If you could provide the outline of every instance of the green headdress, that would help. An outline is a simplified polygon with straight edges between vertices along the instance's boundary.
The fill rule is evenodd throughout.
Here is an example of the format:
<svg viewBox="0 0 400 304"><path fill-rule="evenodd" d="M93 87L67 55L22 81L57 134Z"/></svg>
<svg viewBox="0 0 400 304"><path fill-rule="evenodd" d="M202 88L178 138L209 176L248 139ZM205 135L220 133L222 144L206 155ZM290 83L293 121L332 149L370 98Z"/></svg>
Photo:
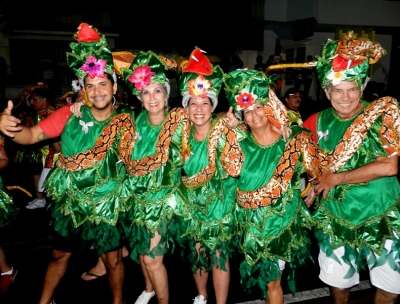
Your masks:
<svg viewBox="0 0 400 304"><path fill-rule="evenodd" d="M186 108L190 99L195 96L208 97L212 102L213 112L218 103L218 95L221 89L223 72L219 66L212 66L208 59L204 54L205 52L196 47L190 56L188 62L183 65L182 74L179 81L179 87L182 97L182 106Z"/></svg>
<svg viewBox="0 0 400 304"><path fill-rule="evenodd" d="M255 70L236 70L224 75L223 80L225 87L226 94L228 102L232 106L235 113L239 113L244 109L251 109L255 103L267 104L269 97L269 87L274 85L276 80L272 78L267 77L264 72Z"/></svg>
<svg viewBox="0 0 400 304"><path fill-rule="evenodd" d="M365 85L369 79L368 77L369 65L378 61L382 56L386 55L386 51L377 42L373 42L367 39L357 38L355 34L351 31L340 40L328 40L323 47L321 57L318 58L318 62L316 67L318 78L323 88L331 84L334 86L339 84L342 81L354 81L358 87Z"/></svg>
<svg viewBox="0 0 400 304"><path fill-rule="evenodd" d="M107 42L105 36L100 36L99 31L86 23L81 23L78 28L78 32L73 36L79 43L71 43L70 46L73 53L67 52L67 63L74 73L78 78L82 85L84 79L88 74L91 78L98 77L105 77L105 73L113 76L115 82L116 80L116 76L114 72L113 58Z"/></svg>
<svg viewBox="0 0 400 304"><path fill-rule="evenodd" d="M236 70L224 75L223 77L223 81L225 85L226 96L229 103L232 107L234 112L238 115L245 109L252 109L254 104L259 103L266 105L265 110L269 120L273 124L278 128L280 128L284 125L288 125L289 122L286 108L275 94L269 87L274 87L277 80L277 76L271 75L273 77L266 76L264 72L255 70L245 70Z"/></svg>
<svg viewBox="0 0 400 304"><path fill-rule="evenodd" d="M158 83L162 85L166 88L167 94L168 96L170 92L170 87L168 79L165 73L168 68L174 66L173 61L167 59L161 56L157 55L151 51L146 52L140 51L136 56L132 62L129 68L121 68L121 72L124 79L127 85L134 95L138 96L140 99L140 95L144 88L144 87L153 83Z"/></svg>

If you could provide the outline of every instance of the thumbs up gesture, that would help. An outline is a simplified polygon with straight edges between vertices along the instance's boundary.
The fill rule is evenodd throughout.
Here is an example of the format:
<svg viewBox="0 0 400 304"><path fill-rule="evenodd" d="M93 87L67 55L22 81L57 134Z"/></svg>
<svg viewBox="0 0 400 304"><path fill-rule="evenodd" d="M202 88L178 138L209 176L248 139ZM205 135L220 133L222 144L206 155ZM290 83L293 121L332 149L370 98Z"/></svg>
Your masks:
<svg viewBox="0 0 400 304"><path fill-rule="evenodd" d="M11 114L13 107L13 102L9 99L7 106L4 110L0 115L0 131L4 134L12 138L14 137L13 131L14 132L20 132L22 128L18 125L22 122L19 119L11 115Z"/></svg>

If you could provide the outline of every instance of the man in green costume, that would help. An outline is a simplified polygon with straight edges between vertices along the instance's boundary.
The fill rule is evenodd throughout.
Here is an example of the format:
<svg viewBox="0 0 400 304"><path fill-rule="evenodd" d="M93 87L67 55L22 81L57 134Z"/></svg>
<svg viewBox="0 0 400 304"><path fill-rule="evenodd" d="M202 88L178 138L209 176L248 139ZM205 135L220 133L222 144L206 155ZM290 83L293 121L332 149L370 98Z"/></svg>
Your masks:
<svg viewBox="0 0 400 304"><path fill-rule="evenodd" d="M45 187L49 196L53 198L54 203L50 207L54 221L55 232L52 257L47 270L41 298L39 304L55 303L52 299L54 291L65 272L70 256L82 240L88 241L96 249L106 265L108 278L113 296L113 304L123 304L122 295L124 272L121 251L121 241L125 227L127 206L126 202L129 196L129 191L123 187L123 182L126 174L124 165L129 161L134 141L134 127L131 115L125 113L117 114L113 106L113 97L117 89L116 77L114 71L112 56L104 36L100 36L99 31L82 22L75 37L79 43L71 43L72 53L67 53L67 60L69 65L79 79L90 107L85 107L81 117L72 116L68 105L58 110L35 126L30 128L19 125L20 121L11 115L12 102L9 103L0 120L0 128L3 133L11 137L16 142L22 144L30 144L49 138L60 136L62 150L56 165L49 174L45 182Z"/></svg>
<svg viewBox="0 0 400 304"><path fill-rule="evenodd" d="M400 186L397 179L400 125L399 106L394 98L384 97L369 103L362 100L362 93L368 80L369 64L374 63L387 53L380 45L367 39L358 39L351 31L339 41L328 40L324 46L317 65L318 78L333 107L312 116L304 122L303 126L313 131L313 138L327 158L324 168L324 174L313 183L316 194L321 194L318 200L314 217L317 225L316 234L320 249L319 260L321 280L331 286L331 292L336 303L348 303L351 287L359 283L359 271L365 261L369 268L371 283L377 288L374 303L395 303L400 290Z"/></svg>

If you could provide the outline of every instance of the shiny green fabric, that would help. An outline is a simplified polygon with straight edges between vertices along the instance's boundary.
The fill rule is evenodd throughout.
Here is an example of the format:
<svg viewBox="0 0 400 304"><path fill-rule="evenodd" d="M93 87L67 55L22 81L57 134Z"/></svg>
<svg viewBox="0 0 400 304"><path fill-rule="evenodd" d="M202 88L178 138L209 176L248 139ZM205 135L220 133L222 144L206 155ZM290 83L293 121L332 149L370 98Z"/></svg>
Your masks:
<svg viewBox="0 0 400 304"><path fill-rule="evenodd" d="M195 187L187 187L188 195L187 207L189 215L185 220L184 225L185 236L188 236L190 240L188 244L191 253L189 257L192 264L192 270L201 269L209 270L215 265L220 268L225 270L225 261L231 257L237 243L237 236L239 232L237 218L237 207L235 203L235 190L237 183L237 179L230 177L223 168L219 160L219 157L225 144L225 137L219 139L216 161L216 170L214 176L208 181ZM207 147L209 135L202 141L195 140L192 127L190 138L191 155L183 167L186 175L189 177L194 175L208 165L208 156ZM196 242L200 242L201 248L201 256L198 255L195 247ZM215 256L217 250L219 254L219 259ZM214 119L212 123L215 124L218 120ZM211 256L211 261L206 260Z"/></svg>
<svg viewBox="0 0 400 304"><path fill-rule="evenodd" d="M151 51L146 52L140 51L136 56L131 64L129 68L121 68L121 72L125 81L125 83L134 95L140 95L142 91L135 88L135 84L130 82L128 79L135 71L136 67L141 67L147 64L151 68L151 72L156 73L151 78L151 83L158 83L162 85L168 81L165 73L168 69L167 65L163 62L161 58L153 52Z"/></svg>
<svg viewBox="0 0 400 304"><path fill-rule="evenodd" d="M116 247L122 236L122 229L118 223L120 214L126 211L126 202L129 197L129 190L124 187L125 169L123 164L119 160L117 145L121 134L119 134L104 158L92 166L82 170L70 171L62 169L57 164L49 173L45 182L45 187L48 195L53 199L54 203L50 206L55 222L54 228L61 235L69 238L71 234L79 234L81 238L91 241L100 254ZM81 118L71 115L64 128L61 138L62 154L67 157L83 152L93 147L97 139L102 131L116 114L111 115L108 119L101 121L96 120L87 106L80 109L83 114ZM91 121L95 124L87 129L89 133L85 134L79 122L81 120L86 123ZM107 241L103 239L108 235L114 238Z"/></svg>
<svg viewBox="0 0 400 304"><path fill-rule="evenodd" d="M308 230L314 225L310 212L301 198L301 174L305 171L302 163L304 158L300 157L295 166L295 171L287 190L274 204L256 209L250 209L239 207L239 219L241 235L240 248L244 255L247 266L242 263L241 267L242 281L243 286L250 289L255 286L260 287L266 298L265 288L268 283L279 278L280 274L271 275L270 269L278 269L278 259L286 261L294 272L297 267L305 263L306 258L310 258L310 242ZM245 159L237 188L241 191L254 191L265 185L269 181L284 150L286 144L282 138L268 146L260 146L250 134L245 140L241 140L240 145L245 154ZM305 129L299 127L294 127L291 138ZM296 287L292 283L293 293ZM296 275L292 272L291 277Z"/></svg>
<svg viewBox="0 0 400 304"><path fill-rule="evenodd" d="M9 194L7 190L3 189L4 187L2 179L0 177L0 227L3 227L7 225L16 218L16 215L18 211L18 209L13 203L13 199L11 195Z"/></svg>
<svg viewBox="0 0 400 304"><path fill-rule="evenodd" d="M297 111L292 110L288 109L287 112L289 120L289 125L295 124L300 125L304 124L303 123L303 121L301 117L301 114Z"/></svg>
<svg viewBox="0 0 400 304"><path fill-rule="evenodd" d="M331 84L332 80L327 79L328 74L332 72L332 63L333 59L336 55L336 50L338 45L338 41L329 39L323 47L321 56L318 59L316 69L319 82L322 88L324 88L330 84ZM362 86L367 78L369 69L369 55L367 55L367 59L362 63L344 71L345 77L344 81L355 82L358 87Z"/></svg>
<svg viewBox="0 0 400 304"><path fill-rule="evenodd" d="M173 135L169 150L169 158L167 162L156 170L150 172L143 176L133 176L128 174L125 183L125 187L131 190L130 209L131 218L130 221L131 231L129 237L130 246L132 249L131 257L137 261L138 254L154 256L157 255L163 255L174 241L179 243L182 241L180 232L181 226L180 222L182 217L186 216L186 211L184 203L185 195L185 190L181 185L181 171L180 167L184 164L180 153L182 134L182 125L179 125ZM143 110L139 115L136 121L136 143L132 155L132 159L137 160L145 157L156 152L156 144L157 138L162 129L162 124L156 126L151 124L148 118L148 112ZM155 249L150 252L150 240L156 231L162 236L161 241Z"/></svg>
<svg viewBox="0 0 400 304"><path fill-rule="evenodd" d="M264 72L255 70L240 70L240 69L228 73L223 75L223 81L225 85L226 96L228 101L233 108L236 113L240 112L238 109L237 104L235 96L239 94L243 91L241 90L246 90L250 93L257 95L257 98L254 102L265 104L267 103L269 94L269 86L275 85L276 79L267 77Z"/></svg>
<svg viewBox="0 0 400 304"><path fill-rule="evenodd" d="M400 186L396 176L381 178L364 183L341 185L335 187L327 193L326 197L317 199L317 209L313 216L324 235L329 236L329 241L333 249L348 244L350 248L361 250L371 250L377 254L382 254L384 244L386 239L393 239L393 232L400 236ZM338 172L342 172L355 169L374 161L379 157L384 157L388 156L379 137L379 131L382 125L382 120L380 116L372 125L360 147L353 156ZM326 152L332 151L348 127L358 115L346 120L337 116L334 110L330 108L318 114L317 123L317 131L330 132L325 138L321 138L317 144ZM328 256L332 253L326 244L326 237L324 242L320 242L321 249L328 250ZM351 253L348 249L345 255L349 260ZM364 108L368 104L363 102Z"/></svg>
<svg viewBox="0 0 400 304"><path fill-rule="evenodd" d="M19 151L16 162L20 163L42 163L43 156L42 154L41 147L44 143L39 143L31 145L23 146L22 145L18 147ZM36 111L24 115L32 117L33 121L33 125L37 125L39 118L37 113Z"/></svg>

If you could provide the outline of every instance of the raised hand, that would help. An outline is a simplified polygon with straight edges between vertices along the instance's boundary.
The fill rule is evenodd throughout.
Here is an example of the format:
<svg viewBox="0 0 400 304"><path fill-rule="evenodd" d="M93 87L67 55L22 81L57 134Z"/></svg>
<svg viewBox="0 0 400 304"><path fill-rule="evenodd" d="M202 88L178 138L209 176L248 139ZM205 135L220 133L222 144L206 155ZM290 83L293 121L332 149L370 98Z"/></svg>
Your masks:
<svg viewBox="0 0 400 304"><path fill-rule="evenodd" d="M81 114L80 108L86 104L84 98L78 98L78 99L70 108L71 112L76 116L78 117L82 117L82 112Z"/></svg>
<svg viewBox="0 0 400 304"><path fill-rule="evenodd" d="M0 115L0 131L4 134L12 138L14 138L14 136L13 132L17 132L21 131L22 127L19 125L21 122L19 119L11 115L11 114L13 107L13 102L9 99L7 106L4 110Z"/></svg>
<svg viewBox="0 0 400 304"><path fill-rule="evenodd" d="M234 128L238 126L239 122L238 118L233 114L233 109L231 106L226 114L226 118L228 118L228 125L232 128Z"/></svg>

